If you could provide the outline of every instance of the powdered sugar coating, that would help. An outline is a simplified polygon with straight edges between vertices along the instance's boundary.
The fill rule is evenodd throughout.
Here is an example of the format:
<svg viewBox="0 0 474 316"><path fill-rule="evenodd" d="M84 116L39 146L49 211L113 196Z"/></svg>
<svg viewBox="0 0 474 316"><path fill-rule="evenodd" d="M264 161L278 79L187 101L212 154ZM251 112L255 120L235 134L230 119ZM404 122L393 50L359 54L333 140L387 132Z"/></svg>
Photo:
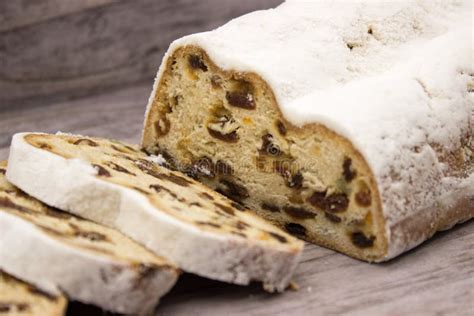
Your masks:
<svg viewBox="0 0 474 316"><path fill-rule="evenodd" d="M315 122L324 124L349 139L368 161L378 183L383 205L389 248L386 258L390 258L417 245L429 236L423 236L406 240L407 233L400 223L420 212L441 212L461 197L474 197L472 122L470 118L474 110L473 96L468 87L473 82L472 17L472 2L468 0L435 1L431 0L413 0L384 2L367 0L353 1L312 1L290 0L275 9L254 12L236 19L213 31L186 36L172 43L163 61L149 102L150 106L168 57L180 46L195 45L202 47L214 62L223 69L256 72L272 87L284 117L297 126ZM466 169L460 174L453 175L448 165L440 159L437 145L448 151L463 150ZM466 142L461 149L461 138Z"/></svg>

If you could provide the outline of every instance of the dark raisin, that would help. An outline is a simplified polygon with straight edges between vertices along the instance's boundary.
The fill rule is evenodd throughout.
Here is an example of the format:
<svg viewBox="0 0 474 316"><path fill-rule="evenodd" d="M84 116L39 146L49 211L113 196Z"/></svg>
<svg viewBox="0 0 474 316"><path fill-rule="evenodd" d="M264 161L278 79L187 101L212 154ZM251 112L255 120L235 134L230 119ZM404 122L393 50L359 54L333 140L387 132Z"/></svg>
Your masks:
<svg viewBox="0 0 474 316"><path fill-rule="evenodd" d="M234 200L238 201L246 198L250 196L247 189L243 186L234 182L224 179L220 179L220 183L224 185L227 188L222 192L226 192L225 193L224 195Z"/></svg>
<svg viewBox="0 0 474 316"><path fill-rule="evenodd" d="M375 236L373 236L367 237L364 233L360 232L353 232L351 238L353 244L360 248L367 248L372 247L375 239Z"/></svg>
<svg viewBox="0 0 474 316"><path fill-rule="evenodd" d="M161 117L154 123L154 127L156 135L159 137L165 136L169 131L171 126L171 124L169 120L163 115L161 115Z"/></svg>
<svg viewBox="0 0 474 316"><path fill-rule="evenodd" d="M344 178L347 182L351 182L355 177L357 173L354 169L354 172L351 168L352 161L351 159L346 157L343 163L343 172Z"/></svg>
<svg viewBox="0 0 474 316"><path fill-rule="evenodd" d="M4 169L0 169L0 174L5 175L6 174L6 170Z"/></svg>
<svg viewBox="0 0 474 316"><path fill-rule="evenodd" d="M205 72L208 71L208 68L200 56L196 55L189 55L188 61L190 66L195 69L200 69Z"/></svg>
<svg viewBox="0 0 474 316"><path fill-rule="evenodd" d="M73 216L69 214L58 209L57 209L49 207L47 208L45 208L45 213L50 216L61 219L69 219Z"/></svg>
<svg viewBox="0 0 474 316"><path fill-rule="evenodd" d="M215 164L215 173L219 174L220 175L229 175L233 174L233 170L231 166L221 160L218 160Z"/></svg>
<svg viewBox="0 0 474 316"><path fill-rule="evenodd" d="M308 202L312 204L312 205L324 210L326 207L326 191L322 192L317 192L316 190L307 200Z"/></svg>
<svg viewBox="0 0 474 316"><path fill-rule="evenodd" d="M303 176L299 170L297 173L290 177L292 178L288 179L287 184L288 187L298 189L302 188L303 180Z"/></svg>
<svg viewBox="0 0 474 316"><path fill-rule="evenodd" d="M286 206L282 208L288 215L294 218L301 219L306 219L313 218L317 215L303 208L296 207L292 206Z"/></svg>
<svg viewBox="0 0 474 316"><path fill-rule="evenodd" d="M174 183L181 186L187 186L193 183L192 181L187 179L183 177L172 173L168 174L161 173L157 173L153 175L155 176L155 177L162 180L166 180Z"/></svg>
<svg viewBox="0 0 474 316"><path fill-rule="evenodd" d="M206 192L201 192L199 195L209 200L214 200L214 197L208 193Z"/></svg>
<svg viewBox="0 0 474 316"><path fill-rule="evenodd" d="M326 192L315 192L306 200L314 206L318 207L320 209L325 210L329 212L339 212L344 211L348 208L349 201L346 194L342 193L334 193L326 197Z"/></svg>
<svg viewBox="0 0 474 316"><path fill-rule="evenodd" d="M250 92L234 91L227 91L226 94L226 99L231 106L252 110L256 108L256 107L253 96Z"/></svg>
<svg viewBox="0 0 474 316"><path fill-rule="evenodd" d="M103 167L97 164L93 164L92 166L98 171L98 176L109 177L111 177L111 175L109 171Z"/></svg>
<svg viewBox="0 0 474 316"><path fill-rule="evenodd" d="M17 303L17 308L19 312L24 312L28 310L29 310L30 307L29 304L25 303Z"/></svg>
<svg viewBox="0 0 474 316"><path fill-rule="evenodd" d="M356 203L361 206L366 207L370 206L371 204L371 195L370 191L363 191L356 193L355 198Z"/></svg>
<svg viewBox="0 0 474 316"><path fill-rule="evenodd" d="M300 236L305 236L306 234L306 228L303 226L299 224L295 223L287 223L286 225L285 223L285 228L289 233Z"/></svg>
<svg viewBox="0 0 474 316"><path fill-rule="evenodd" d="M274 144L273 140L274 140L272 135L268 133L261 137L262 141L262 145L258 152L261 154L271 156L280 156L283 154L282 153L278 145Z"/></svg>
<svg viewBox="0 0 474 316"><path fill-rule="evenodd" d="M213 227L218 228L222 227L221 226L217 224L209 222L200 221L196 221L197 224L200 225Z"/></svg>
<svg viewBox="0 0 474 316"><path fill-rule="evenodd" d="M230 215L235 215L234 209L232 207L224 205L219 203L215 203L215 205L223 211Z"/></svg>
<svg viewBox="0 0 474 316"><path fill-rule="evenodd" d="M11 307L12 304L5 302L0 302L0 313L6 313L10 311Z"/></svg>
<svg viewBox="0 0 474 316"><path fill-rule="evenodd" d="M15 209L15 210L31 214L31 213L35 213L35 211L21 205L17 204L12 201L7 197L0 197L0 206L6 207L8 208Z"/></svg>
<svg viewBox="0 0 474 316"><path fill-rule="evenodd" d="M269 210L267 211L274 212L279 212L280 210L278 206L268 203L265 203L265 202L261 204L262 209Z"/></svg>
<svg viewBox="0 0 474 316"><path fill-rule="evenodd" d="M326 218L330 221L334 223L339 223L341 222L341 218L336 215L333 214L328 212L326 212L324 213Z"/></svg>
<svg viewBox="0 0 474 316"><path fill-rule="evenodd" d="M108 166L114 170L118 171L119 172L135 176L137 175L131 172L125 168L113 162L108 162L107 165Z"/></svg>
<svg viewBox="0 0 474 316"><path fill-rule="evenodd" d="M152 184L154 185L150 185L149 188L154 190L154 191L158 193L161 192L165 192L172 196L173 198L177 198L179 196L169 189L158 184Z"/></svg>
<svg viewBox="0 0 474 316"><path fill-rule="evenodd" d="M244 211L246 210L245 206L242 205L242 204L232 201L231 204L233 207L240 211Z"/></svg>
<svg viewBox="0 0 474 316"><path fill-rule="evenodd" d="M285 136L287 132L287 130L284 124L284 123L279 120L276 121L276 126L279 132L282 136Z"/></svg>
<svg viewBox="0 0 474 316"><path fill-rule="evenodd" d="M208 127L207 129L209 134L213 137L220 140L231 143L235 143L238 142L239 138L237 131L233 131L227 134L224 134L218 131L216 131Z"/></svg>
<svg viewBox="0 0 474 316"><path fill-rule="evenodd" d="M48 144L44 143L38 143L39 148L48 150L52 150L52 146Z"/></svg>
<svg viewBox="0 0 474 316"><path fill-rule="evenodd" d="M87 231L83 230L78 226L72 223L69 223L69 225L72 229L74 232L74 236L88 239L92 241L104 241L108 240L107 236L101 233L92 231Z"/></svg>
<svg viewBox="0 0 474 316"><path fill-rule="evenodd" d="M344 211L348 208L349 201L346 194L342 193L334 193L326 197L327 208L326 206L325 210L332 212L339 212Z"/></svg>
<svg viewBox="0 0 474 316"><path fill-rule="evenodd" d="M87 145L93 147L97 147L98 145L99 144L89 139L84 138L76 140L73 144L76 145L83 145L81 144Z"/></svg>
<svg viewBox="0 0 474 316"><path fill-rule="evenodd" d="M141 189L143 188L138 187L134 186L136 187L133 187L133 189L143 194L148 195L149 193L148 191Z"/></svg>
<svg viewBox="0 0 474 316"><path fill-rule="evenodd" d="M243 230L249 227L249 225L248 224L244 222L239 220L236 224L236 226L239 230Z"/></svg>
<svg viewBox="0 0 474 316"><path fill-rule="evenodd" d="M287 243L288 241L286 237L276 233L269 231L268 230L268 234L274 238L275 239L282 243Z"/></svg>

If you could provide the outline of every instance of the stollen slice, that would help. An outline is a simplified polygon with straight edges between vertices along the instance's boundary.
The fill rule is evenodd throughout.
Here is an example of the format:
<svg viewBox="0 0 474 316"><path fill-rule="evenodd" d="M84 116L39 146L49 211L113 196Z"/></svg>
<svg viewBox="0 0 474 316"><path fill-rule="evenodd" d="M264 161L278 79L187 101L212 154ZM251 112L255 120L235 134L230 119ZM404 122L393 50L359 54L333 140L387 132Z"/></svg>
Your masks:
<svg viewBox="0 0 474 316"><path fill-rule="evenodd" d="M0 270L0 315L5 316L36 316L40 315L57 316L61 316L65 314L67 303L66 298L62 295L50 295L33 286L23 282L5 273Z"/></svg>
<svg viewBox="0 0 474 316"><path fill-rule="evenodd" d="M152 312L161 297L174 285L179 273L177 267L115 230L48 207L17 189L7 181L4 175L6 170L6 162L0 162L0 269L26 282L33 284L44 292L54 296L63 293L73 300L95 305L114 312L129 314L144 314Z"/></svg>
<svg viewBox="0 0 474 316"><path fill-rule="evenodd" d="M13 137L7 174L8 179L27 193L50 205L108 226L114 227L150 249L174 262L185 271L213 279L236 284L245 285L252 281L261 281L267 291L283 291L289 283L303 248L303 243L221 195L181 173L175 172L161 166L143 152L132 146L109 140L64 134L53 135L33 133L21 133Z"/></svg>

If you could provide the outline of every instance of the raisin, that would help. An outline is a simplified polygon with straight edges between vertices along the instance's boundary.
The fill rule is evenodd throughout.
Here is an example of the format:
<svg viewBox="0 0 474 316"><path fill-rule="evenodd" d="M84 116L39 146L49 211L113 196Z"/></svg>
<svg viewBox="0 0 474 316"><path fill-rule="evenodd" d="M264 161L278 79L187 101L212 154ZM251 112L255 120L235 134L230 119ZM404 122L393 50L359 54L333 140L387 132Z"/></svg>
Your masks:
<svg viewBox="0 0 474 316"><path fill-rule="evenodd" d="M285 226L285 228L289 233L300 236L305 236L306 234L306 228L303 226L299 224L295 223L287 223Z"/></svg>
<svg viewBox="0 0 474 316"><path fill-rule="evenodd" d="M165 136L169 131L171 127L171 124L169 120L163 115L161 115L161 116L154 124L154 129L157 136L160 137Z"/></svg>
<svg viewBox="0 0 474 316"><path fill-rule="evenodd" d="M355 200L358 205L365 207L367 207L371 205L371 196L370 191L359 191L355 196Z"/></svg>
<svg viewBox="0 0 474 316"><path fill-rule="evenodd" d="M4 169L0 169L0 174L5 175L6 174L6 170Z"/></svg>
<svg viewBox="0 0 474 316"><path fill-rule="evenodd" d="M315 192L306 200L314 206L318 207L320 209L330 212L339 212L344 211L348 208L349 201L346 194L342 193L334 193L326 197L326 191L322 192Z"/></svg>
<svg viewBox="0 0 474 316"><path fill-rule="evenodd" d="M347 182L351 182L355 177L357 173L354 169L354 172L351 168L352 161L351 159L346 157L343 163L343 172L344 178Z"/></svg>
<svg viewBox="0 0 474 316"><path fill-rule="evenodd" d="M240 220L236 223L236 226L239 230L243 230L249 227L250 226L246 223Z"/></svg>
<svg viewBox="0 0 474 316"><path fill-rule="evenodd" d="M220 175L229 175L233 174L233 170L231 166L221 160L218 160L215 164L215 172Z"/></svg>
<svg viewBox="0 0 474 316"><path fill-rule="evenodd" d="M97 147L98 145L99 144L89 139L84 138L76 140L73 144L76 145L80 145L84 144L93 147Z"/></svg>
<svg viewBox="0 0 474 316"><path fill-rule="evenodd" d="M302 188L303 178L303 176L299 170L298 172L291 177L287 182L287 186L291 188L299 189Z"/></svg>
<svg viewBox="0 0 474 316"><path fill-rule="evenodd" d="M15 209L15 210L31 214L36 212L32 210L31 209L15 203L12 201L7 197L1 197L0 200L0 206L6 207L8 208Z"/></svg>
<svg viewBox="0 0 474 316"><path fill-rule="evenodd" d="M280 156L283 154L282 153L278 145L274 144L273 140L274 140L272 135L268 133L262 136L262 145L260 149L259 150L260 154L272 156Z"/></svg>
<svg viewBox="0 0 474 316"><path fill-rule="evenodd" d="M223 179L221 179L220 182L222 184L226 187L226 190L223 190L225 196L229 197L233 200L238 200L236 201L249 197L249 194L247 189L243 186L229 180Z"/></svg>
<svg viewBox="0 0 474 316"><path fill-rule="evenodd" d="M200 69L205 72L208 71L208 68L200 56L196 55L189 55L188 61L190 66L195 69Z"/></svg>
<svg viewBox="0 0 474 316"><path fill-rule="evenodd" d="M330 221L334 223L339 223L341 222L341 218L336 215L335 215L331 213L326 212L324 213L326 218Z"/></svg>
<svg viewBox="0 0 474 316"><path fill-rule="evenodd" d="M222 132L218 131L216 131L208 127L207 129L209 134L213 137L220 140L231 143L236 143L239 139L239 137L236 130L231 132L227 134L223 134Z"/></svg>
<svg viewBox="0 0 474 316"><path fill-rule="evenodd" d="M93 164L92 166L97 170L99 176L107 177L111 177L111 175L109 171L103 167L97 164Z"/></svg>
<svg viewBox="0 0 474 316"><path fill-rule="evenodd" d="M301 219L306 219L313 218L317 215L303 208L296 207L292 206L286 206L282 208L288 215L294 218Z"/></svg>
<svg viewBox="0 0 474 316"><path fill-rule="evenodd" d="M218 228L222 227L221 226L217 224L209 222L200 221L196 221L197 224L200 225L208 226Z"/></svg>
<svg viewBox="0 0 474 316"><path fill-rule="evenodd" d="M337 212L346 211L347 207L348 207L349 201L346 194L342 193L334 193L326 197L326 200L327 206L325 210L332 212Z"/></svg>
<svg viewBox="0 0 474 316"><path fill-rule="evenodd" d="M214 197L208 193L206 192L201 192L199 195L209 200L214 200Z"/></svg>
<svg viewBox="0 0 474 316"><path fill-rule="evenodd" d="M235 202L231 202L231 205L235 208L240 211L244 211L246 210L245 206L239 203Z"/></svg>
<svg viewBox="0 0 474 316"><path fill-rule="evenodd" d="M268 234L274 238L275 239L282 243L286 243L288 242L287 238L279 234L269 231L268 230Z"/></svg>
<svg viewBox="0 0 474 316"><path fill-rule="evenodd" d="M0 312L3 313L9 312L11 307L11 304L9 303L4 302L0 302Z"/></svg>
<svg viewBox="0 0 474 316"><path fill-rule="evenodd" d="M107 236L101 233L92 231L87 231L81 230L81 228L73 223L69 223L69 226L73 229L74 233L74 236L79 237L86 238L92 241L104 241L108 240Z"/></svg>
<svg viewBox="0 0 474 316"><path fill-rule="evenodd" d="M230 215L235 215L235 213L233 208L219 203L216 203L214 204L218 207L223 211Z"/></svg>
<svg viewBox="0 0 474 316"><path fill-rule="evenodd" d="M279 120L278 121L277 119L276 124L277 129L282 136L285 136L287 132L287 130L284 124L284 123Z"/></svg>
<svg viewBox="0 0 474 316"><path fill-rule="evenodd" d="M52 150L52 146L48 144L44 143L38 143L39 148L48 150Z"/></svg>
<svg viewBox="0 0 474 316"><path fill-rule="evenodd" d="M250 92L234 91L227 91L226 94L226 99L228 103L232 106L241 108L251 110L255 109L256 107L253 96Z"/></svg>
<svg viewBox="0 0 474 316"><path fill-rule="evenodd" d="M168 174L160 173L156 173L152 176L154 176L159 179L169 181L181 186L187 186L193 183L193 182L183 177L172 173Z"/></svg>
<svg viewBox="0 0 474 316"><path fill-rule="evenodd" d="M278 206L268 203L265 203L265 202L261 204L262 209L269 210L267 211L274 212L279 212L280 210Z"/></svg>
<svg viewBox="0 0 474 316"><path fill-rule="evenodd" d="M314 206L318 207L320 209L325 209L326 207L326 191L322 192L317 192L316 190L307 200L308 202Z"/></svg>
<svg viewBox="0 0 474 316"><path fill-rule="evenodd" d="M17 308L19 312L24 312L28 310L29 310L30 307L29 304L25 303L17 303Z"/></svg>
<svg viewBox="0 0 474 316"><path fill-rule="evenodd" d="M119 172L135 176L137 175L131 172L125 168L113 162L108 162L107 165L108 166L114 170L118 171Z"/></svg>
<svg viewBox="0 0 474 316"><path fill-rule="evenodd" d="M372 247L375 239L375 236L373 236L367 237L364 233L360 232L353 232L351 238L353 244L360 248L367 248Z"/></svg>

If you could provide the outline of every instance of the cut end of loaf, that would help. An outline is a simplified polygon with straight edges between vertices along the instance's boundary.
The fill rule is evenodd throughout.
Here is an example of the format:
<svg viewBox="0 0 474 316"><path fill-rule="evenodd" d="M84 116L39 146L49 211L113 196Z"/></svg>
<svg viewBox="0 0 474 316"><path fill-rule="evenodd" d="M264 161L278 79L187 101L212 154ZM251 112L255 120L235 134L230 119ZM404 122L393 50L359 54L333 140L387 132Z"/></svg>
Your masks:
<svg viewBox="0 0 474 316"><path fill-rule="evenodd" d="M292 234L308 241L339 251L356 258L368 261L380 261L387 255L387 240L379 195L375 180L365 160L348 140L322 125L312 124L301 127L294 126L285 119L280 111L273 92L266 82L257 74L223 70L212 61L203 49L195 46L185 46L176 49L165 62L165 68L151 99L145 125L142 144L147 152L162 155L170 168L182 171L259 214Z"/></svg>

